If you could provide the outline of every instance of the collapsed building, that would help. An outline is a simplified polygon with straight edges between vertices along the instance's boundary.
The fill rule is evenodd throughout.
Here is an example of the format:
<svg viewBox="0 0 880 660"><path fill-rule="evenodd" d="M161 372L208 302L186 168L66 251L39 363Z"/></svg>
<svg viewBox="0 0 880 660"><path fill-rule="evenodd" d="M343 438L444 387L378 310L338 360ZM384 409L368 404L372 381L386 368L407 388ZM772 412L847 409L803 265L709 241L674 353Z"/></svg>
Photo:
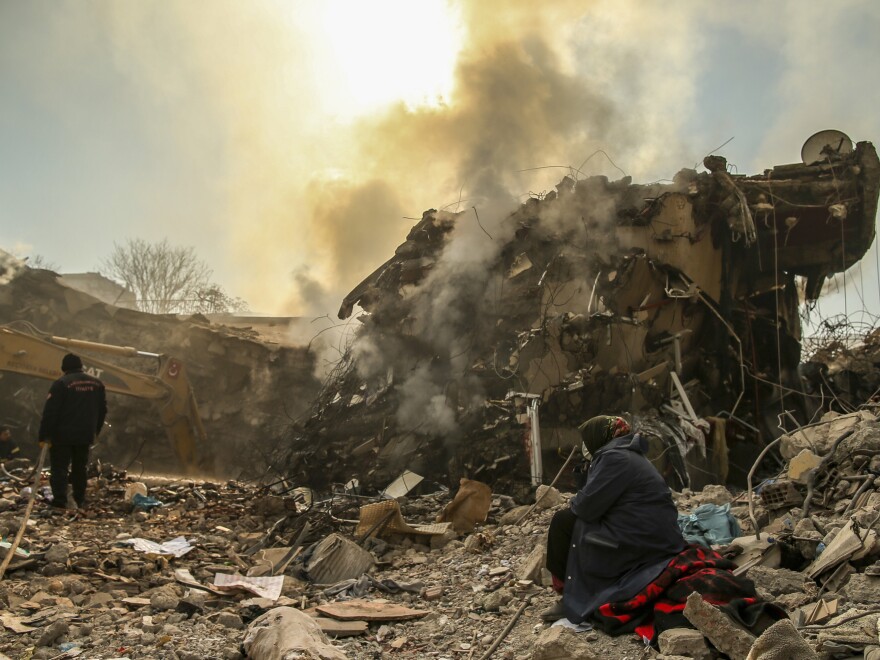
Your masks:
<svg viewBox="0 0 880 660"><path fill-rule="evenodd" d="M172 356L188 371L206 436L202 446L196 447L195 466L181 466L151 400L110 394L107 424L92 455L136 471L188 472L230 477L259 477L270 449L268 442L302 412L319 390L320 384L313 374L316 360L307 348L265 342L254 331L213 324L198 315L186 319L145 313L107 304L87 294L63 285L52 271L20 267L10 268L0 283L0 327L8 324L42 338L52 335L118 346L130 346L144 351ZM0 369L0 423L10 426L21 447L36 453L36 433L49 384L46 380ZM101 357L124 368L146 374L156 373L157 359L149 357ZM88 366L90 351L81 352ZM0 355L0 365L5 364L7 355ZM5 349L0 337L0 354Z"/></svg>
<svg viewBox="0 0 880 660"><path fill-rule="evenodd" d="M494 225L475 207L459 212L427 210L392 256L344 298L338 317L345 319L359 306L361 325L306 420L290 429L274 461L292 481L320 487L341 484L382 487L406 469L449 486L465 476L490 483L496 492L523 492L580 442L576 426L596 414L627 413L649 437L658 468L677 486L741 480L764 444L835 400L821 391L832 386L822 369L801 370L801 301L816 300L826 279L847 269L863 256L874 239L880 166L873 144L808 141L804 163L777 166L753 177L729 173L724 158L707 156L703 173L683 168L670 183L636 184L629 178L564 178L553 192L532 197Z"/></svg>

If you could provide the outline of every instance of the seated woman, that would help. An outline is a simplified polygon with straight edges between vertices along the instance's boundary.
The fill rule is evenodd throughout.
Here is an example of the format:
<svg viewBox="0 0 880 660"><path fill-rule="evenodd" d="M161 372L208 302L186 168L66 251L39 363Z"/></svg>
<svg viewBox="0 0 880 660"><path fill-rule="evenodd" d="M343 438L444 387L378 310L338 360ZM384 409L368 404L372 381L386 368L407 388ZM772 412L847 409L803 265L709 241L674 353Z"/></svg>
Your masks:
<svg viewBox="0 0 880 660"><path fill-rule="evenodd" d="M585 484L570 502L570 508L555 513L549 528L547 547L547 567L553 576L554 588L563 595L561 601L541 615L548 621L566 617L575 624L588 620L601 605L630 599L656 578L687 545L676 522L678 514L669 489L661 476L645 456L648 443L638 435L631 434L629 426L621 417L599 416L589 420L580 427L584 448L592 457Z"/></svg>

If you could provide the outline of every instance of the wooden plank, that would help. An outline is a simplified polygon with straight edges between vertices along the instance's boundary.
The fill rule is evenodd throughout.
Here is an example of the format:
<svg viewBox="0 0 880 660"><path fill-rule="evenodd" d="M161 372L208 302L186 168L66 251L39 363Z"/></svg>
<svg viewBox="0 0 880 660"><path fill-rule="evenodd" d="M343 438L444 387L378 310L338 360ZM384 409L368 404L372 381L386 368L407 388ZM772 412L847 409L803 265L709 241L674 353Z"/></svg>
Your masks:
<svg viewBox="0 0 880 660"><path fill-rule="evenodd" d="M367 621L361 620L355 620L345 621L319 616L314 619L324 633L332 637L342 637L357 636L363 634L367 631L368 625Z"/></svg>
<svg viewBox="0 0 880 660"><path fill-rule="evenodd" d="M425 616L430 612L422 610L416 610L395 604L361 600L352 600L316 606L318 612L332 618L347 621L355 620L376 621L390 621L416 619Z"/></svg>

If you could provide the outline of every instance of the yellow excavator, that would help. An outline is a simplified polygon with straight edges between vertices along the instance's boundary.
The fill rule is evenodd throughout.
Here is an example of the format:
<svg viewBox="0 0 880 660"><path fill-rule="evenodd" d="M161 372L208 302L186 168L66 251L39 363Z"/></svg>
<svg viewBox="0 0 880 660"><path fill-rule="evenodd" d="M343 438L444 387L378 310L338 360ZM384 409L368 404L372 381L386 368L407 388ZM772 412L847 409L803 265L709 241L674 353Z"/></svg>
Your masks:
<svg viewBox="0 0 880 660"><path fill-rule="evenodd" d="M183 469L191 474L196 468L197 448L205 446L206 436L184 363L170 356L142 351L132 348L54 336L40 331L27 322L15 322L0 326L0 370L54 380L62 375L60 367L63 356L70 351L82 351L127 357L146 357L158 360L158 373L154 375L137 372L82 354L85 372L102 380L107 391L153 401L158 408L159 416Z"/></svg>

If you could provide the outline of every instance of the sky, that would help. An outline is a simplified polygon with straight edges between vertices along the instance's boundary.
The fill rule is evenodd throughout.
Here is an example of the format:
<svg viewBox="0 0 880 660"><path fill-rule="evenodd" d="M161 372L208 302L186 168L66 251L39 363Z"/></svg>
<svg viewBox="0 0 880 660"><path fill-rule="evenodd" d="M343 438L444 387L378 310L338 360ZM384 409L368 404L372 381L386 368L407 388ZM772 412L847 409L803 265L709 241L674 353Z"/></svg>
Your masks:
<svg viewBox="0 0 880 660"><path fill-rule="evenodd" d="M553 187L569 169L617 178L624 172L640 183L670 178L679 168L696 166L711 150L726 157L738 173L758 173L776 164L798 162L803 141L820 129L839 128L856 141L880 139L880 3L868 0L711 3L643 0L527 2L523 0L214 0L210 3L187 0L0 0L0 246L20 256L39 256L62 272L96 271L115 245L136 238L193 247L229 294L244 298L256 313L301 316L334 314L343 296L392 254L416 220L429 208L477 206L493 213L498 200L519 201ZM880 262L875 245L838 293L819 304L827 310L880 309Z"/></svg>

